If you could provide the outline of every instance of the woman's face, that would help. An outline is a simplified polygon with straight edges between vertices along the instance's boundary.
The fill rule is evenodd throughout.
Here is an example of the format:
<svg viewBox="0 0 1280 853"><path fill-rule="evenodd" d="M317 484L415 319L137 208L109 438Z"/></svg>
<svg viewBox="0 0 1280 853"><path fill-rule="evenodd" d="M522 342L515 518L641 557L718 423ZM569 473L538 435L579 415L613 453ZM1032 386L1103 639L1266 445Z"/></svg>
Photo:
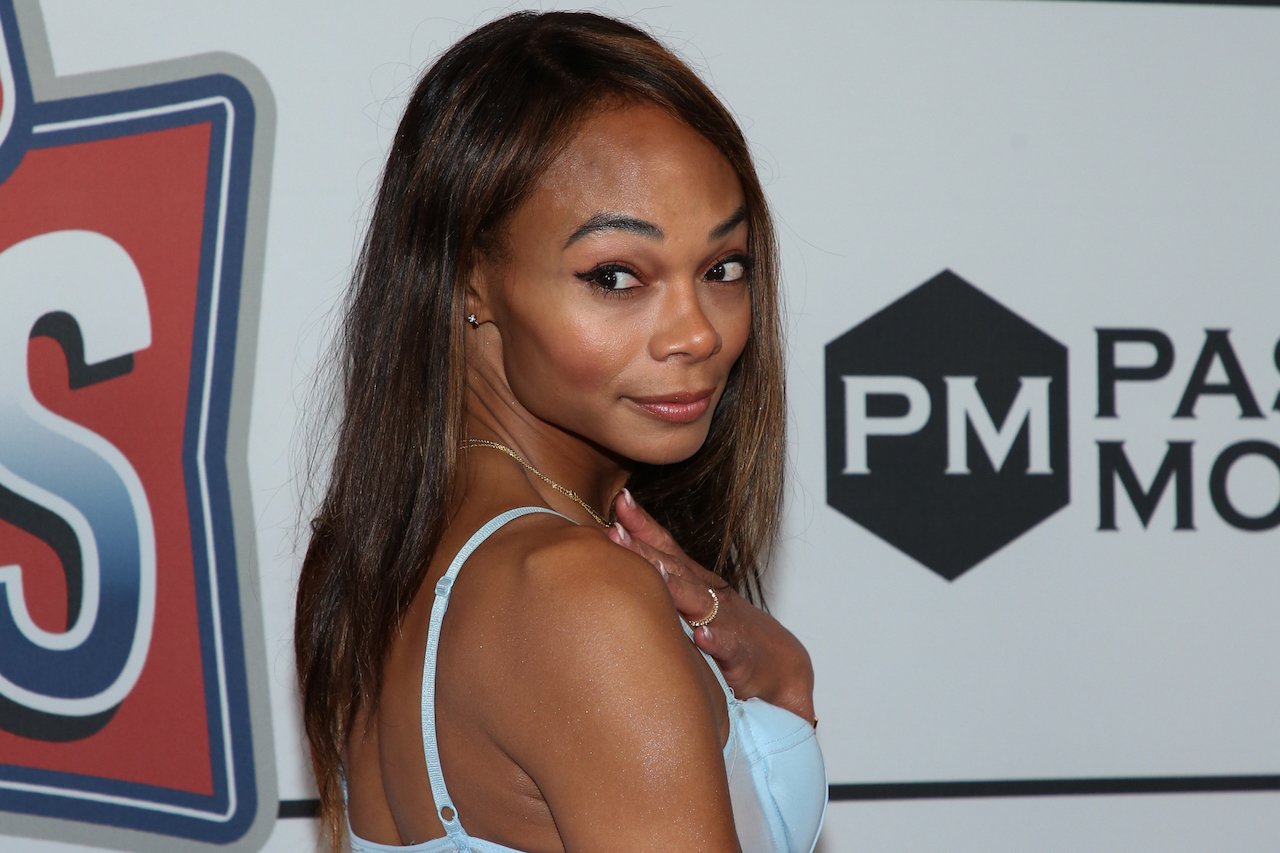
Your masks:
<svg viewBox="0 0 1280 853"><path fill-rule="evenodd" d="M500 333L505 376L518 403L538 420L583 437L629 459L651 463L675 462L691 456L703 443L731 369L746 344L751 323L750 261L742 186L730 164L705 137L652 104L637 104L593 113L509 222L505 255L486 280L481 310Z"/></svg>

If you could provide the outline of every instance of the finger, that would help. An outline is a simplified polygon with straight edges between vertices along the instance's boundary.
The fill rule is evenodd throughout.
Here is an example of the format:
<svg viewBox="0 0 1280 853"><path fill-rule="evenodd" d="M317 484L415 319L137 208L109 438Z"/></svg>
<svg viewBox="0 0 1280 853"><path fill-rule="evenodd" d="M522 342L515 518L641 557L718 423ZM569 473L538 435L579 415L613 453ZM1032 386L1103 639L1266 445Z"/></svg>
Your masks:
<svg viewBox="0 0 1280 853"><path fill-rule="evenodd" d="M714 659L719 660L723 657L723 647L720 632L712 629L709 625L695 629L693 639L698 648L709 655Z"/></svg>
<svg viewBox="0 0 1280 853"><path fill-rule="evenodd" d="M740 699L747 699L759 693L750 682L750 675L752 668L746 648L738 642L736 632L724 626L706 626L695 630L693 639L696 646L710 657L720 669L726 682Z"/></svg>
<svg viewBox="0 0 1280 853"><path fill-rule="evenodd" d="M655 564L660 560L664 563L665 569L664 574L668 573L675 577L691 581L695 587L713 586L718 590L725 586L724 581L704 569L687 556L682 550L666 551L634 535L619 523L615 523L608 532L609 538Z"/></svg>
<svg viewBox="0 0 1280 853"><path fill-rule="evenodd" d="M623 527L616 522L610 529L607 534L612 540L645 559L656 566L657 562L665 556L668 562L674 562L674 558L655 549L647 543L633 536Z"/></svg>
<svg viewBox="0 0 1280 853"><path fill-rule="evenodd" d="M611 541L626 548L646 560L666 579L669 573L674 570L678 561L670 555L658 551L647 544L633 537L619 523L611 525L606 534Z"/></svg>
<svg viewBox="0 0 1280 853"><path fill-rule="evenodd" d="M671 573L667 579L668 588L681 616L687 620L700 620L710 615L715 609L715 602L712 597L708 585L690 581ZM717 593L720 597L720 608L717 616L724 615L726 602L723 593Z"/></svg>
<svg viewBox="0 0 1280 853"><path fill-rule="evenodd" d="M670 554L659 551L651 546L632 537L624 546L648 560L663 577L678 613L687 620L695 620L703 618L711 612L713 603L708 588L714 586L723 586L723 582L698 567L689 564ZM721 596L722 607L727 593L718 589L717 594ZM703 574L718 582L714 584L703 579Z"/></svg>
<svg viewBox="0 0 1280 853"><path fill-rule="evenodd" d="M622 525L616 523L609 528L607 535L611 540L644 558L660 572L666 582L676 608L680 615L687 620L703 619L712 609L709 587L717 588L719 595L725 595L729 588L722 579L683 557L683 552L676 554L665 552L634 536ZM654 522L655 528L663 529Z"/></svg>
<svg viewBox="0 0 1280 853"><path fill-rule="evenodd" d="M719 576L711 572L687 557L679 561L678 575L696 587L712 587L719 593L729 588L727 582Z"/></svg>
<svg viewBox="0 0 1280 853"><path fill-rule="evenodd" d="M614 522L605 533L611 541L626 548L652 562L654 558L651 554L652 550L647 544L636 538L619 522Z"/></svg>
<svg viewBox="0 0 1280 853"><path fill-rule="evenodd" d="M629 534L620 522L615 522L609 526L606 532L607 537L616 544L628 548L631 538Z"/></svg>
<svg viewBox="0 0 1280 853"><path fill-rule="evenodd" d="M631 535L662 551L683 556L683 552L668 531L641 508L627 489L623 489L615 502L614 509L617 518Z"/></svg>
<svg viewBox="0 0 1280 853"><path fill-rule="evenodd" d="M710 656L720 669L726 681L740 699L748 699L759 694L759 686L753 683L754 664L749 645L741 642L736 631L730 629L726 626L707 626L695 631L694 642L697 647Z"/></svg>

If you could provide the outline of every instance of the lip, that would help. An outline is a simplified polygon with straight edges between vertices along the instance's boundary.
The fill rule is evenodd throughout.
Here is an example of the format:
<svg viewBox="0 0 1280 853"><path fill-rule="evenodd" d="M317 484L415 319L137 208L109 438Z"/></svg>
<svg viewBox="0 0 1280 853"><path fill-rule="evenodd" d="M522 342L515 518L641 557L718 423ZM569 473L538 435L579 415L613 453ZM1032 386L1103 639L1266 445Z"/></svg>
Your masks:
<svg viewBox="0 0 1280 853"><path fill-rule="evenodd" d="M629 397L631 401L650 414L662 420L673 423L691 423L702 417L709 409L714 389L702 389L704 390L684 391L646 397Z"/></svg>

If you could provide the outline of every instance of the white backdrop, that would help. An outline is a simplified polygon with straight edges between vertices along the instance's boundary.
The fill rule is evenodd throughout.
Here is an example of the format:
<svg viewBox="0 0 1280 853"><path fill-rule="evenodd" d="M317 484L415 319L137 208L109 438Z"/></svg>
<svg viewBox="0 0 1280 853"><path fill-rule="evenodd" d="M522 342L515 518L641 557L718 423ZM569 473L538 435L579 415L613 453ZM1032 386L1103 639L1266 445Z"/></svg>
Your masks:
<svg viewBox="0 0 1280 853"><path fill-rule="evenodd" d="M1242 439L1280 444L1278 340L1280 336L1280 160L1274 150L1280 131L1280 9L1022 0L889 0L800 4L692 2L659 7L620 1L601 8L642 23L697 66L742 120L779 222L789 311L792 474L784 537L772 584L774 612L808 644L815 662L821 740L836 790L820 849L827 851L1259 851L1280 849L1280 571L1275 530L1240 532L1215 513L1207 483L1216 454ZM366 207L401 106L419 71L447 44L508 8L459 0L370 4L45 0L39 4L59 78L216 52L236 55L258 69L274 97L275 129L255 363L248 436L248 463L269 696L252 697L269 706L279 800L312 800L296 716L290 621L298 561L299 418L357 247ZM826 504L824 345L948 268L1068 348L1071 503L950 583ZM1166 495L1145 529L1121 491L1115 531L1100 531L1098 441L1124 440L1135 471L1147 485L1171 441L1194 441L1194 530L1174 530L1173 493ZM1161 381L1119 384L1117 418L1097 417L1097 328L1156 328L1173 342L1174 366ZM1231 396L1206 394L1189 420L1172 418L1209 328L1226 330L1264 416L1245 420ZM1265 776L1255 792L1035 796L1027 780L1196 779ZM1280 501L1280 468L1255 455L1233 468L1227 486L1240 512L1263 517ZM908 797L919 788L870 788L883 783L964 783L1001 782L1005 796ZM265 850L308 849L315 823L292 817L269 826ZM8 816L0 812L0 848L45 851L91 850L58 841L5 841ZM1151 354L1135 348L1124 363L1147 364Z"/></svg>

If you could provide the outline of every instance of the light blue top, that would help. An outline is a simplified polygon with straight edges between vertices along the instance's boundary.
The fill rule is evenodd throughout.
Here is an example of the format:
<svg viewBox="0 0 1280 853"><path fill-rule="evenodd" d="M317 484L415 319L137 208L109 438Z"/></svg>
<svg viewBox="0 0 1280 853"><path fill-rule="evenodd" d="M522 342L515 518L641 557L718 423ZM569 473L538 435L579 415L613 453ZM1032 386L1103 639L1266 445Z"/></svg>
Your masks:
<svg viewBox="0 0 1280 853"><path fill-rule="evenodd" d="M713 660L704 655L727 696L730 735L723 750L735 823L743 853L807 853L814 848L824 816L828 791L825 769L812 725L797 715L759 699L737 700ZM441 628L453 583L465 561L481 543L509 521L533 513L559 514L544 507L522 507L502 513L481 527L464 545L436 585L423 666L422 693L422 725L426 767L436 811L447 834L443 837L407 846L388 845L364 840L350 833L352 853L446 853L450 851L475 851L479 853L522 853L512 848L470 836L463 828L460 815L452 801L443 776L435 730L435 672Z"/></svg>

